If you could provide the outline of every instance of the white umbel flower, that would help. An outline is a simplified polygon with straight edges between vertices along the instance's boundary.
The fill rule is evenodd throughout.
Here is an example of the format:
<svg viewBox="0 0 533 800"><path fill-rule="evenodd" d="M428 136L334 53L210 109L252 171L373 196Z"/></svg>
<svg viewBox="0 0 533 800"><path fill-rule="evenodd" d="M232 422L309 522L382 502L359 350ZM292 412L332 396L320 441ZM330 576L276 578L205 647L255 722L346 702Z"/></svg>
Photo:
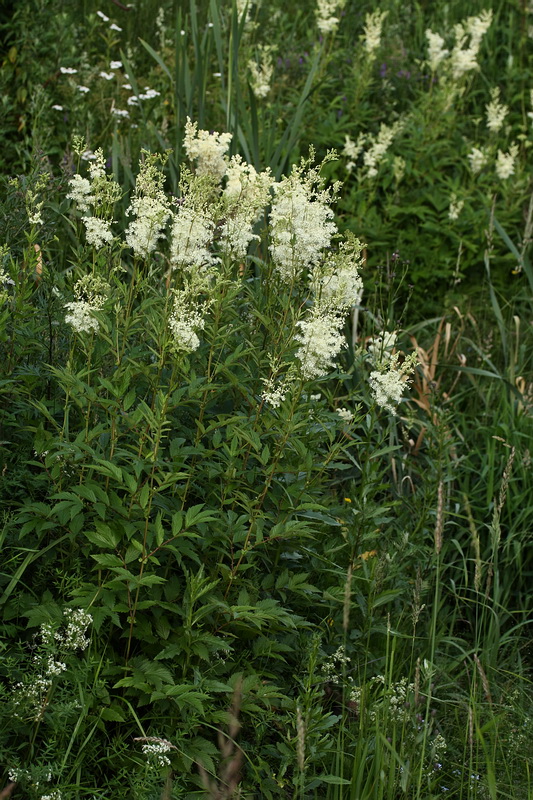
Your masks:
<svg viewBox="0 0 533 800"><path fill-rule="evenodd" d="M192 123L188 116L185 128L184 147L189 159L196 162L196 175L207 175L219 180L224 176L227 166L225 155L232 139L232 133L210 133L204 130L198 131L196 122Z"/></svg>

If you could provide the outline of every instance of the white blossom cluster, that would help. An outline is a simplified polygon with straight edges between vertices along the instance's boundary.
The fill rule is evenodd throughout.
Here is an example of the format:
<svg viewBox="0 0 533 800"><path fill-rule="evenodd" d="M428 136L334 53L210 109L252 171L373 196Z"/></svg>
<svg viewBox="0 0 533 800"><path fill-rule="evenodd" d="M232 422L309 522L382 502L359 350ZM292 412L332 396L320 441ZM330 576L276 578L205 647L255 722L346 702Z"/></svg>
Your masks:
<svg viewBox="0 0 533 800"><path fill-rule="evenodd" d="M444 38L430 29L426 29L425 34L428 41L428 65L431 71L435 72L441 63L446 60L449 54L449 50L445 48L445 42Z"/></svg>
<svg viewBox="0 0 533 800"><path fill-rule="evenodd" d="M171 762L167 754L177 748L166 740L155 737L147 737L143 740L142 748L142 752L146 757L149 764L155 768L162 768L170 766Z"/></svg>
<svg viewBox="0 0 533 800"><path fill-rule="evenodd" d="M353 412L348 409L344 407L336 408L336 412L343 422L348 424L352 421L354 417Z"/></svg>
<svg viewBox="0 0 533 800"><path fill-rule="evenodd" d="M488 158L487 154L480 148L474 146L471 151L467 156L470 163L470 167L471 171L475 174L479 173L483 167L487 164Z"/></svg>
<svg viewBox="0 0 533 800"><path fill-rule="evenodd" d="M459 80L463 75L472 70L478 69L477 58L482 39L491 24L493 16L492 10L485 10L478 16L472 16L454 26L455 44L450 57L453 80Z"/></svg>
<svg viewBox="0 0 533 800"><path fill-rule="evenodd" d="M174 298L172 311L169 317L168 325L171 337L170 346L171 351L175 353L191 353L198 349L200 342L197 331L203 330L205 323L204 314L208 304L200 302L193 297L193 292L185 290L173 290Z"/></svg>
<svg viewBox="0 0 533 800"><path fill-rule="evenodd" d="M370 146L364 153L363 158L364 165L367 169L366 177L370 178L375 177L378 173L378 167L396 136L402 131L404 124L403 120L398 120L388 127L385 123L381 123L379 132L376 137L369 136Z"/></svg>
<svg viewBox="0 0 533 800"><path fill-rule="evenodd" d="M500 103L500 91L499 87L496 87L491 90L491 99L490 103L486 105L487 119L487 126L491 132L497 132L502 128L504 120L508 112L508 106Z"/></svg>
<svg viewBox="0 0 533 800"><path fill-rule="evenodd" d="M113 236L111 229L113 209L114 204L121 196L120 188L112 176L107 176L105 170L105 162L102 150L98 149L89 165L90 180L77 174L69 181L70 191L66 197L73 200L78 210L83 214L82 219L85 226L87 243L98 249L112 242Z"/></svg>
<svg viewBox="0 0 533 800"><path fill-rule="evenodd" d="M297 325L300 330L294 338L300 345L295 356L299 360L301 373L304 380L312 380L327 375L333 366L336 358L342 350L347 345L345 337L342 333L343 317L337 311L325 310L318 305L313 307L304 320L300 320Z"/></svg>
<svg viewBox="0 0 533 800"><path fill-rule="evenodd" d="M455 193L452 193L450 197L450 201L448 213L448 218L453 221L457 220L464 206L464 199L458 199Z"/></svg>
<svg viewBox="0 0 533 800"><path fill-rule="evenodd" d="M378 10L366 14L363 38L363 45L365 50L369 57L374 58L376 51L380 48L383 23L388 13L387 11L382 12Z"/></svg>
<svg viewBox="0 0 533 800"><path fill-rule="evenodd" d="M518 144L512 144L508 152L504 152L499 149L498 152L495 167L497 176L503 181L515 173L515 163L518 152Z"/></svg>
<svg viewBox="0 0 533 800"><path fill-rule="evenodd" d="M337 252L327 256L323 264L319 265L313 272L311 284L315 295L322 306L335 309L341 312L360 304L363 291L363 283L360 273L363 263L362 253L365 247L354 235L347 234L346 240L341 243Z"/></svg>
<svg viewBox="0 0 533 800"><path fill-rule="evenodd" d="M342 10L346 4L346 0L317 0L316 17L319 31L323 36L336 31L340 21L338 15Z"/></svg>
<svg viewBox="0 0 533 800"><path fill-rule="evenodd" d="M451 52L445 46L445 39L439 34L427 28L425 35L428 42L428 53L427 62L431 72L436 72L441 65L445 73L451 72L452 77L455 82L469 72L478 68L477 58L482 39L492 22L492 10L484 11L478 16L472 16L454 26L455 43Z"/></svg>
<svg viewBox="0 0 533 800"><path fill-rule="evenodd" d="M207 175L219 180L224 176L227 167L226 154L232 139L232 133L210 133L204 130L198 130L196 122L192 123L188 116L185 127L184 148L189 159L196 163L196 174L201 175Z"/></svg>
<svg viewBox="0 0 533 800"><path fill-rule="evenodd" d="M109 285L98 276L88 275L77 281L74 287L74 294L77 299L66 304L65 308L70 312L65 317L65 322L73 327L76 332L81 333L97 332L99 328L98 320L94 316L94 312L103 309L109 290Z"/></svg>
<svg viewBox="0 0 533 800"><path fill-rule="evenodd" d="M254 94L257 99L263 99L269 94L274 67L272 56L272 46L266 45L258 46L258 56L257 60L252 59L248 61L248 67L250 75L250 83Z"/></svg>
<svg viewBox="0 0 533 800"><path fill-rule="evenodd" d="M220 245L223 252L237 259L244 259L251 240L260 238L253 231L253 227L268 203L270 198L270 189L273 184L273 180L270 169L258 174L253 166L244 162L240 155L231 157L226 174L227 182L223 194L223 199L226 203L225 220L220 229Z"/></svg>
<svg viewBox="0 0 533 800"><path fill-rule="evenodd" d="M370 387L373 398L377 405L384 408L393 414L396 414L396 407L401 400L405 387L408 382L408 377L413 371L417 362L417 356L413 352L400 363L400 353L392 351L398 335L394 332L383 332L369 341L368 350L371 362L375 369L370 373L369 380Z"/></svg>
<svg viewBox="0 0 533 800"><path fill-rule="evenodd" d="M334 186L331 193L322 189L322 181L317 170L310 170L304 175L305 164L293 168L292 173L274 185L274 197L270 214L270 230L271 238L270 251L278 274L284 283L291 284L307 269L311 268L321 261L324 250L330 246L332 238L337 231L330 205L332 197L338 189L338 185Z"/></svg>
<svg viewBox="0 0 533 800"><path fill-rule="evenodd" d="M164 236L164 229L171 214L169 201L163 189L164 176L157 166L158 157L145 153L140 165L140 170L136 180L135 195L125 215L134 217L127 228L125 236L127 244L133 249L136 255L144 257L155 250L158 240Z"/></svg>
<svg viewBox="0 0 533 800"><path fill-rule="evenodd" d="M90 643L90 639L86 635L87 631L93 620L91 614L82 609L76 609L68 608L64 610L64 627L55 632L54 638L62 650L72 651L75 650L85 650Z"/></svg>
<svg viewBox="0 0 533 800"><path fill-rule="evenodd" d="M204 269L216 263L218 259L213 254L210 249L213 239L215 224L205 211L187 203L188 198L185 198L181 206L173 218L171 233L170 261L173 268L196 269Z"/></svg>

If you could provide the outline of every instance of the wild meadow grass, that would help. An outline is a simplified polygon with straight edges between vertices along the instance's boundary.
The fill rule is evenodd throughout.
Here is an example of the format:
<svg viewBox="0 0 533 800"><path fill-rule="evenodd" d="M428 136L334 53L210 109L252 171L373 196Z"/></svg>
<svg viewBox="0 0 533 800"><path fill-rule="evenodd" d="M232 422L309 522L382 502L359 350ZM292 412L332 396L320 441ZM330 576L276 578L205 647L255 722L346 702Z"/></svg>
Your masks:
<svg viewBox="0 0 533 800"><path fill-rule="evenodd" d="M530 799L533 795L533 749L531 493L533 268L530 259L533 205L529 164L533 110L529 70L533 33L533 10L524 2L373 3L329 0L293 7L277 2L75 2L52 11L44 0L23 0L0 22L2 125L0 229L1 691L1 796L37 800L216 798L319 800Z"/></svg>

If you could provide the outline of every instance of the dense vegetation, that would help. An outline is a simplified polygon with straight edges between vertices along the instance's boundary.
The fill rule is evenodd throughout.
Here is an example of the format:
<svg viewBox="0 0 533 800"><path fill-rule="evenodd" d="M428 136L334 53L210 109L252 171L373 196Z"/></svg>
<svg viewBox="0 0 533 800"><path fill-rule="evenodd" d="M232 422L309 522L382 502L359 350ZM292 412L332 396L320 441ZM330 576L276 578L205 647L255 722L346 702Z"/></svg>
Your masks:
<svg viewBox="0 0 533 800"><path fill-rule="evenodd" d="M533 792L532 576L533 267L529 258L533 221L531 173L533 11L523 0L460 3L330 0L309 4L200 0L19 1L1 17L0 286L0 576L1 796L33 800L220 798L395 800L530 798Z"/></svg>

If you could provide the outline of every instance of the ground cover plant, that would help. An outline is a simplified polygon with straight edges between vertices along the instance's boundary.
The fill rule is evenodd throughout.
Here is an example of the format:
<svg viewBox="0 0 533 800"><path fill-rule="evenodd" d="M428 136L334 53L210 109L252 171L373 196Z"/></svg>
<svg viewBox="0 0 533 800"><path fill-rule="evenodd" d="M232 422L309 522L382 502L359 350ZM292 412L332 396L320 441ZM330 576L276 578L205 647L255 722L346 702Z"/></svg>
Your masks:
<svg viewBox="0 0 533 800"><path fill-rule="evenodd" d="M532 797L531 469L533 270L529 257L533 216L528 162L533 114L527 65L532 43L533 12L522 1L462 4L320 2L290 10L280 3L150 2L64 3L56 16L42 0L24 0L2 19L3 134L0 262L1 658L1 797L64 800L72 798L438 798Z"/></svg>

